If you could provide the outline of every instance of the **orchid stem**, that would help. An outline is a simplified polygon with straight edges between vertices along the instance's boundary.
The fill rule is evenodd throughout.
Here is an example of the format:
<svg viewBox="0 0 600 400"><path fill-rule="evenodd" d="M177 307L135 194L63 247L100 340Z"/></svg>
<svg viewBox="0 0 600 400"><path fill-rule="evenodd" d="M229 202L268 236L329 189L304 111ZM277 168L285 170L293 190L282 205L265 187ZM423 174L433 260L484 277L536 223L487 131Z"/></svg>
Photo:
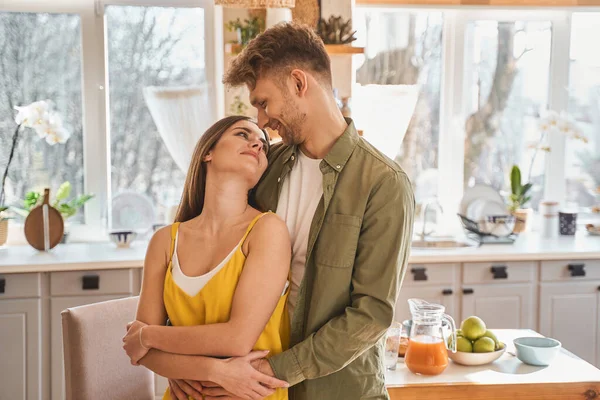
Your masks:
<svg viewBox="0 0 600 400"><path fill-rule="evenodd" d="M7 164L3 175L2 180L0 187L0 206L4 205L5 197L5 184L7 177L10 165L12 161L16 147L17 141L18 141L19 131L21 127L21 124L19 124L16 129L13 136L12 143L11 151L10 151Z"/></svg>

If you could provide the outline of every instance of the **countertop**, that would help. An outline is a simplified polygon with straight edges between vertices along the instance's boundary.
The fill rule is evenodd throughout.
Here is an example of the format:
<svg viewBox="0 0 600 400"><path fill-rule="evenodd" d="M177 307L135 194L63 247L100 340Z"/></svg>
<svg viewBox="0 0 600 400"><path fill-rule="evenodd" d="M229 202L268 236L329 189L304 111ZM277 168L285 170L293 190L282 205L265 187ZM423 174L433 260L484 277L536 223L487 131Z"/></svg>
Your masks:
<svg viewBox="0 0 600 400"><path fill-rule="evenodd" d="M479 247L436 249L412 249L409 263L439 263L544 260L569 260L600 259L600 236L591 236L584 232L579 232L575 237L564 236L554 239L543 239L533 233L522 235L512 244L485 244ZM48 272L52 271L109 269L142 267L147 245L146 241L136 241L128 248L117 248L113 243L107 242L62 244L47 252L40 252L27 245L13 246L0 246L0 273Z"/></svg>
<svg viewBox="0 0 600 400"><path fill-rule="evenodd" d="M469 390L477 390L481 392L486 387L499 398L503 398L502 393L512 393L513 398L525 398L528 389L537 394L559 383L564 388L579 388L589 386L594 391L600 381L600 370L563 348L551 364L547 367L530 366L523 363L514 355L515 350L513 340L518 337L541 335L531 330L523 329L492 329L500 341L505 343L507 350L499 359L490 364L479 366L463 366L450 361L448 367L442 374L435 376L422 376L411 373L401 357L395 371L386 371L386 385L390 391L392 399L415 393L425 389L432 395L434 390L444 390L450 400L453 389L463 388L455 391L465 396ZM513 388L500 388L500 386L507 386ZM409 396L405 398L414 398Z"/></svg>

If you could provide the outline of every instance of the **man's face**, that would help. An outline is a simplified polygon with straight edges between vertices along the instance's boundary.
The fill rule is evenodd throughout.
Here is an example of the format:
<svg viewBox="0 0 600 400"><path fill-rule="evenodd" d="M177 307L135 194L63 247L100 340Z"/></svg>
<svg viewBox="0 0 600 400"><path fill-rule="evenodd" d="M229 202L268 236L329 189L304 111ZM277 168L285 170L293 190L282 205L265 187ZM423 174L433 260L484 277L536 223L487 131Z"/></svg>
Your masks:
<svg viewBox="0 0 600 400"><path fill-rule="evenodd" d="M255 87L250 90L250 102L258 111L258 124L260 128L268 127L273 130L276 130L286 145L297 145L303 142L304 138L303 132L303 128L306 118L306 114L301 112L301 107L300 100L290 89L287 80L280 83L269 77L265 77L257 80Z"/></svg>

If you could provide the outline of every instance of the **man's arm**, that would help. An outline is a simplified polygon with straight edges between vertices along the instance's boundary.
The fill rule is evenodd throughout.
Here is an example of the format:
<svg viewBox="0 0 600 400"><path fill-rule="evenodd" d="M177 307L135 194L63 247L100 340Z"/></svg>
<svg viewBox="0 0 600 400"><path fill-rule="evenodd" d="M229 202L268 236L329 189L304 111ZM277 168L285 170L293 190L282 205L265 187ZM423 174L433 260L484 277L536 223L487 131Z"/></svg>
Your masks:
<svg viewBox="0 0 600 400"><path fill-rule="evenodd" d="M375 344L385 333L392 322L397 295L407 264L412 236L415 205L413 191L409 180L403 172L394 172L385 177L373 192L367 206L363 219L353 270L351 299L352 303L343 314L330 320L316 332L290 349L269 359L269 363L277 377L294 385L306 379L313 379L328 375L342 369Z"/></svg>

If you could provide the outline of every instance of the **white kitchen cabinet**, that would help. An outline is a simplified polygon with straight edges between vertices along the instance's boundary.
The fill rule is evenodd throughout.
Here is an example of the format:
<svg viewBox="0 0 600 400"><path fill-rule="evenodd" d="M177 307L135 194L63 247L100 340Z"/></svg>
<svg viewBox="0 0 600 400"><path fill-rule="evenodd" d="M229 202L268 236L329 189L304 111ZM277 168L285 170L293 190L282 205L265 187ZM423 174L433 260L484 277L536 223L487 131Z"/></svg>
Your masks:
<svg viewBox="0 0 600 400"><path fill-rule="evenodd" d="M530 283L517 283L515 284L494 284L464 285L462 292L462 301L461 320L473 315L482 318L488 328L497 329L519 329L523 328L536 329L536 314L534 296L534 285Z"/></svg>
<svg viewBox="0 0 600 400"><path fill-rule="evenodd" d="M31 299L10 299L0 301L0 399L9 399L39 400L47 398L43 393L42 374L42 366L43 358L42 353L41 298Z"/></svg>
<svg viewBox="0 0 600 400"><path fill-rule="evenodd" d="M600 281L593 281L589 282L576 282L544 283L540 284L540 333L545 336L554 338L560 341L564 347L573 353L594 365L600 364L600 333L599 329L600 317Z"/></svg>
<svg viewBox="0 0 600 400"><path fill-rule="evenodd" d="M405 275L401 289L396 303L394 319L400 322L407 319L411 319L411 315L408 304L408 299L413 298L421 299L432 303L444 305L446 309L446 313L455 318L456 314L459 310L459 301L460 297L458 291L460 280L460 264L410 264Z"/></svg>

